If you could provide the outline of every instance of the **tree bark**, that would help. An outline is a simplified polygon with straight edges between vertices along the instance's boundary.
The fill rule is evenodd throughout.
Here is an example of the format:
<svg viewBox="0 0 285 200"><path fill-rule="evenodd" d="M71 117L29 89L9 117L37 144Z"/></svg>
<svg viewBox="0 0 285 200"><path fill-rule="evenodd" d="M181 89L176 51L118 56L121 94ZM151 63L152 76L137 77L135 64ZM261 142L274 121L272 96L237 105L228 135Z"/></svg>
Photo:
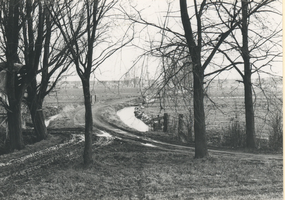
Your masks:
<svg viewBox="0 0 285 200"><path fill-rule="evenodd" d="M47 128L45 124L45 119L42 108L42 101L38 100L38 99L35 95L34 97L34 101L27 101L27 103L31 116L31 117L33 124L35 133L37 137L37 140L40 141L47 138L48 134L47 132ZM29 95L31 95L30 93Z"/></svg>
<svg viewBox="0 0 285 200"><path fill-rule="evenodd" d="M22 121L21 108L23 96L23 89L22 87L18 87L17 82L17 75L14 68L14 65L11 61L8 68L9 70L7 74L7 94L9 102L8 111L7 109L8 130L8 139L6 145L8 152L12 152L15 148L16 149L20 150L24 148L24 145L22 133Z"/></svg>
<svg viewBox="0 0 285 200"><path fill-rule="evenodd" d="M7 19L4 23L6 40L7 42L5 55L7 60L7 93L9 104L7 113L8 123L8 137L5 143L6 149L9 153L15 149L19 150L24 148L22 133L21 112L21 106L23 94L23 87L19 87L17 81L17 71L14 64L19 62L18 54L17 49L18 51L19 32L20 28L19 24L19 20L20 0L11 0L8 4L8 10L9 8Z"/></svg>
<svg viewBox="0 0 285 200"><path fill-rule="evenodd" d="M206 136L205 118L204 109L204 84L203 86L204 78L204 70L201 64L201 46L199 45L197 46L194 39L187 9L187 5L186 0L180 0L180 4L181 18L185 34L185 36L193 65L193 82L194 80L193 89L194 93L193 97L194 105L194 124L195 146L195 158L202 158L207 156L208 154ZM197 21L201 23L200 17L196 13ZM199 40L197 44L200 44ZM198 27L202 24L198 25Z"/></svg>
<svg viewBox="0 0 285 200"><path fill-rule="evenodd" d="M45 119L42 108L43 102L43 98L40 98L39 95L41 94L37 94L37 85L36 80L33 80L29 86L28 85L27 91L28 95L27 100L27 104L31 115L32 123L33 121L34 130L38 140L39 141L47 138L48 135L47 130L45 123Z"/></svg>
<svg viewBox="0 0 285 200"><path fill-rule="evenodd" d="M16 149L20 150L24 148L24 144L22 134L22 129L21 124L22 126L21 119L21 101L16 101L12 102L8 102L10 103L10 109L7 113L8 123L8 139L7 137L5 143L6 151L9 152L13 152L15 148Z"/></svg>
<svg viewBox="0 0 285 200"><path fill-rule="evenodd" d="M242 55L244 62L244 75L243 79L245 96L245 107L246 129L246 146L249 148L255 148L255 125L253 104L252 93L251 73L252 74L251 68L249 51L248 44L248 2L247 0L243 0L242 3L242 36L243 42L242 51Z"/></svg>
<svg viewBox="0 0 285 200"><path fill-rule="evenodd" d="M194 67L193 72L193 76L194 82L193 86L194 94L193 98L194 104L194 125L195 145L195 158L202 158L208 155L207 145L206 136L205 117L204 108L204 88L203 83L204 77L203 72L200 65L200 67Z"/></svg>
<svg viewBox="0 0 285 200"><path fill-rule="evenodd" d="M253 104L252 91L252 85L250 75L252 74L245 73L244 80L245 101L245 109L246 127L246 146L249 148L255 148L255 121ZM245 67L246 69L246 64Z"/></svg>
<svg viewBox="0 0 285 200"><path fill-rule="evenodd" d="M40 141L47 138L48 134L47 132L47 128L45 124L45 120L44 115L42 109L42 105L38 104L38 105L32 108L32 112L34 113L32 116L32 120L34 125L34 129L37 136L38 141Z"/></svg>
<svg viewBox="0 0 285 200"><path fill-rule="evenodd" d="M84 79L86 80L81 79L82 81L84 97L85 113L85 145L83 159L84 157L84 164L87 165L91 164L93 162L92 155L92 141L93 123L92 108L91 101L90 88L89 79Z"/></svg>

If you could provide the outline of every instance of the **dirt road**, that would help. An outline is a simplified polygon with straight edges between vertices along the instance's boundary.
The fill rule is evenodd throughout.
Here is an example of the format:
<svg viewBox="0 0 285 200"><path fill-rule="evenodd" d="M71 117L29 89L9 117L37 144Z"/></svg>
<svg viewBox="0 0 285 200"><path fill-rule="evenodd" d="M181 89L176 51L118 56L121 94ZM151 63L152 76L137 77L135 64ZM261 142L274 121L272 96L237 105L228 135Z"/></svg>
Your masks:
<svg viewBox="0 0 285 200"><path fill-rule="evenodd" d="M189 154L189 153L194 155L194 147L189 147L180 145L176 145L163 142L151 139L144 136L139 136L143 134L135 130L130 131L128 128L127 131L124 127L120 127L115 123L109 123L102 115L107 108L111 106L114 106L119 103L122 103L122 101L115 100L113 101L108 101L108 103L102 104L98 106L93 107L93 118L95 126L102 130L104 130L108 132L115 137L117 137L123 140L128 141L139 143L142 145L150 146L151 147L165 150L178 152L185 153ZM280 153L279 155L273 154L260 154L248 153L232 151L219 150L209 149L210 155L221 156L233 156L238 159L245 160L257 160L267 162L273 159L276 160L283 160L283 157ZM113 114L116 115L115 111Z"/></svg>

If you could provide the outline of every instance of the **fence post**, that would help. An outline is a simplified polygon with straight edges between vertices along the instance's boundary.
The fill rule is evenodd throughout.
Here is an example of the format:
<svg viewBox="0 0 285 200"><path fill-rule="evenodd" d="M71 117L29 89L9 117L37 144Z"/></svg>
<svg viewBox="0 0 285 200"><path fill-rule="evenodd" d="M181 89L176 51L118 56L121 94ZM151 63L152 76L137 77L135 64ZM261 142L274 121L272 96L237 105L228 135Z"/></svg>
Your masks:
<svg viewBox="0 0 285 200"><path fill-rule="evenodd" d="M91 103L93 106L96 102L96 95L91 95Z"/></svg>
<svg viewBox="0 0 285 200"><path fill-rule="evenodd" d="M160 117L161 116L157 115L158 123L159 127L161 127L161 122Z"/></svg>
<svg viewBox="0 0 285 200"><path fill-rule="evenodd" d="M183 114L179 114L178 117L178 133L179 135L183 134Z"/></svg>
<svg viewBox="0 0 285 200"><path fill-rule="evenodd" d="M192 126L191 122L190 122L187 127L188 133L188 140L189 142L193 142L192 128Z"/></svg>
<svg viewBox="0 0 285 200"><path fill-rule="evenodd" d="M168 113L164 113L163 122L163 132L168 132L168 122L169 118Z"/></svg>
<svg viewBox="0 0 285 200"><path fill-rule="evenodd" d="M183 137L183 114L179 114L178 117L178 134L179 138Z"/></svg>

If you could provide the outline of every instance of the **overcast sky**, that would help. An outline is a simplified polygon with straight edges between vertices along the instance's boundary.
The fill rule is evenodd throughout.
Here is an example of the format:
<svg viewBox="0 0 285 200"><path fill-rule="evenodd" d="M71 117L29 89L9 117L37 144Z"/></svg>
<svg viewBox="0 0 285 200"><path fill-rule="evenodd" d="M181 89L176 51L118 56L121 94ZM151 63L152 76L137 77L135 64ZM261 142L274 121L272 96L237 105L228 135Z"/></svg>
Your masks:
<svg viewBox="0 0 285 200"><path fill-rule="evenodd" d="M135 47L126 47L112 56L105 62L101 66L95 73L96 78L100 80L117 80L121 78L134 64L138 56L144 52L139 49ZM168 1L164 0L146 0L142 1L138 0L130 0L131 4L138 10L142 10L141 14L144 19L151 22L158 24L163 22L165 14L167 10L168 6ZM160 63L158 58L149 58L142 60L136 64L134 69L130 72L132 76L146 76L148 71L149 78L154 78L158 73ZM142 26L136 26L135 29L136 33L135 38L133 42L137 45L146 47L145 41L149 40L151 37L155 38L158 30L150 28L141 31ZM178 32L181 27L181 23L180 19L179 12L177 12L177 17L173 18L173 22L169 22L170 26ZM124 33L117 30L121 29L126 28L129 24L128 20L124 22L120 21L116 30L116 27L113 32L119 36ZM233 79L240 78L238 74L234 70L230 73L223 73L219 78L235 78ZM273 70L277 75L282 75L282 62L275 64ZM179 11L179 1L173 1L171 5L171 11ZM125 10L133 12L129 6L129 2L127 0L120 2ZM75 76L71 76L66 80L79 80L75 72ZM281 22L281 16L273 19L276 22ZM188 5L190 2L188 0ZM95 76L93 74L92 78Z"/></svg>

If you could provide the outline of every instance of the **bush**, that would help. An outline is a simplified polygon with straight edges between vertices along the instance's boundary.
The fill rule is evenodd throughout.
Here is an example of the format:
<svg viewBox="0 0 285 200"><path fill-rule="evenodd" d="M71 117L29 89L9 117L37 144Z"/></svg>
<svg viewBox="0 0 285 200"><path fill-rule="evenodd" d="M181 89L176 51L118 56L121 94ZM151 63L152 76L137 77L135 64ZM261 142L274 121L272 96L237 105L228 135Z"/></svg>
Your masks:
<svg viewBox="0 0 285 200"><path fill-rule="evenodd" d="M282 122L283 122L282 116L280 112L277 112L271 119L269 124L270 128L269 137L269 148L275 150L281 149L283 144L282 142L283 140L283 126Z"/></svg>
<svg viewBox="0 0 285 200"><path fill-rule="evenodd" d="M246 138L245 129L243 125L237 120L233 120L230 124L223 132L223 136L222 145L224 146L228 146L236 148L239 147L245 147Z"/></svg>

